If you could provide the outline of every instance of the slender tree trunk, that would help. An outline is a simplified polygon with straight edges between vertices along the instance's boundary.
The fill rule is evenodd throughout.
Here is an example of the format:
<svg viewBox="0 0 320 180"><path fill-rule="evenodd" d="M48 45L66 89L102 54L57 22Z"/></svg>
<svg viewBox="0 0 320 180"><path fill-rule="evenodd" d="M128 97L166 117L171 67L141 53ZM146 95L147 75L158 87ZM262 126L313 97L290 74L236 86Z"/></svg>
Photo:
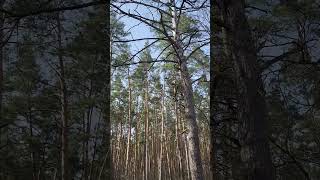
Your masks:
<svg viewBox="0 0 320 180"><path fill-rule="evenodd" d="M82 175L81 179L85 179L86 174L85 170L86 172L86 168L85 166L86 162L85 155L86 144L85 139L82 143L82 167L83 165L82 171ZM86 132L86 128L85 117L85 111L82 115L82 132L85 136Z"/></svg>
<svg viewBox="0 0 320 180"><path fill-rule="evenodd" d="M226 6L222 10L228 12L228 16L223 18L227 20L230 30L226 32L230 42L236 73L238 80L237 84L239 93L238 106L238 117L242 124L239 130L240 134L241 152L241 158L246 168L244 178L250 180L271 180L275 179L268 142L267 120L266 105L264 97L264 90L257 59L256 52L245 13L245 0L231 0L226 3L226 1L219 1Z"/></svg>
<svg viewBox="0 0 320 180"><path fill-rule="evenodd" d="M128 125L129 125L127 138L127 142L126 159L125 169L126 173L126 177L128 177L128 173L129 169L128 166L130 159L130 150L131 134L131 105L132 101L131 96L131 88L130 73L129 66L128 69L128 87L129 91L128 96L129 94L128 101L129 105L128 106Z"/></svg>
<svg viewBox="0 0 320 180"><path fill-rule="evenodd" d="M139 167L138 169L139 159L139 143L138 145L139 137L139 116L137 113L136 118L136 123L134 127L134 152L133 169L133 180L139 179L137 178Z"/></svg>
<svg viewBox="0 0 320 180"><path fill-rule="evenodd" d="M148 103L149 97L149 90L148 85L149 87L148 75L147 62L144 67L145 75L145 97L144 102L145 120L145 125L144 123L145 129L145 142L144 146L145 156L145 180L148 180L149 172L149 146L148 148L149 144L149 107Z"/></svg>
<svg viewBox="0 0 320 180"><path fill-rule="evenodd" d="M140 160L140 137L139 139L140 135L140 123L139 116L137 116L137 123L135 129L135 139L136 137L135 144L135 152L134 156L135 154L134 163L134 179L138 179L139 178L140 168L139 169L140 162L139 164Z"/></svg>
<svg viewBox="0 0 320 180"><path fill-rule="evenodd" d="M188 70L187 65L187 60L184 54L179 32L178 27L176 10L175 5L176 5L175 0L169 0L172 5L172 18L173 36L174 40L173 45L176 51L179 64L181 78L182 82L182 86L184 98L186 105L186 116L188 132L187 138L188 140L189 155L191 176L192 180L203 180L203 173L200 148L198 127L196 119L195 102L194 104L192 84Z"/></svg>
<svg viewBox="0 0 320 180"><path fill-rule="evenodd" d="M164 148L166 155L167 166L168 172L168 176L164 177L166 178L169 177L168 179L172 180L172 176L171 165L171 160L169 156L170 144L168 143L170 143L168 139L169 135L167 134L170 132L166 131L165 134L165 139L164 137L165 142L163 143L165 144Z"/></svg>
<svg viewBox="0 0 320 180"><path fill-rule="evenodd" d="M31 142L30 147L31 152L30 154L32 165L32 172L33 180L36 180L37 175L36 175L37 173L35 157L35 154L33 145ZM33 121L31 115L30 100L29 102L30 95L28 98L28 109L27 122L29 122L29 126L30 136L32 139L34 135L33 130Z"/></svg>
<svg viewBox="0 0 320 180"><path fill-rule="evenodd" d="M62 180L69 180L69 168L70 168L68 164L68 112L67 107L68 109L67 94L67 89L65 79L65 72L63 56L62 51L62 27L60 17L60 13L57 13L57 18L58 38L58 47L59 53L58 53L60 73L59 76L60 83L60 87L61 119L61 176Z"/></svg>
<svg viewBox="0 0 320 180"><path fill-rule="evenodd" d="M154 121L156 121L156 116L155 109L154 109L153 113L151 113L155 115L153 116L155 119L150 125L151 126L149 132L149 133L151 136L151 145L148 146L151 146L149 155L149 167L148 167L150 172L149 172L151 176L150 175L150 179L155 179L155 176L156 174L154 170L155 170L154 166L156 163L155 164L156 157L153 155L155 154L154 151Z"/></svg>
<svg viewBox="0 0 320 180"><path fill-rule="evenodd" d="M89 157L90 146L89 145L91 133L91 121L92 117L93 107L90 105L87 110L87 115L85 135L86 135L85 147L85 151L84 168L84 180L88 180L88 179ZM91 98L92 94L92 80L90 80L89 89L89 93L87 97L87 98ZM92 72L94 71L92 67Z"/></svg>
<svg viewBox="0 0 320 180"><path fill-rule="evenodd" d="M160 142L160 152L159 156L158 171L158 179L161 180L162 180L162 165L163 153L163 149L164 133L164 115L165 111L164 102L165 93L165 89L163 86L162 95L161 100L162 98L161 105L161 125Z"/></svg>
<svg viewBox="0 0 320 180"><path fill-rule="evenodd" d="M52 178L53 176L52 180L56 180L57 173L57 169L55 168L54 167L54 172Z"/></svg>
<svg viewBox="0 0 320 180"><path fill-rule="evenodd" d="M115 175L115 179L116 177L121 175L121 155L122 157L121 152L122 141L123 133L123 124L121 116L119 119L120 119L120 123L119 128L120 133L119 133L117 138L118 140L118 144L116 149L117 153L116 152L117 156L117 160L115 166L116 167L115 170L116 174Z"/></svg>

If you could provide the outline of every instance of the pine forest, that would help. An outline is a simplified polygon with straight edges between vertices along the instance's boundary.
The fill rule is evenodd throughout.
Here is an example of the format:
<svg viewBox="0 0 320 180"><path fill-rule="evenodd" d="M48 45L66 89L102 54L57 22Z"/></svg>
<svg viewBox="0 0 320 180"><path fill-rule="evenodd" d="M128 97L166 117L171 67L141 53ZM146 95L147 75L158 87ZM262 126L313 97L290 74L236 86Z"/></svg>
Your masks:
<svg viewBox="0 0 320 180"><path fill-rule="evenodd" d="M314 0L18 0L0 0L0 180L320 180L320 0Z"/></svg>

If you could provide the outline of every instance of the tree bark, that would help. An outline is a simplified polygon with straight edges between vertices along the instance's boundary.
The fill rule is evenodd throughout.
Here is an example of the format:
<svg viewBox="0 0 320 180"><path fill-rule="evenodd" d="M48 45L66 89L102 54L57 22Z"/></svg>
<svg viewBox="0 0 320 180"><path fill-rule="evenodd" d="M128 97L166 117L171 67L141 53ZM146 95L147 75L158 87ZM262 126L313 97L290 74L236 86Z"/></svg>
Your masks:
<svg viewBox="0 0 320 180"><path fill-rule="evenodd" d="M175 130L176 146L176 152L178 159L178 165L179 169L177 170L180 170L176 173L178 173L178 177L180 178L180 176L182 173L182 161L180 149L179 136L180 138L179 131L179 118L177 106L177 98L174 98L174 104L175 120ZM174 88L174 94L177 94L177 88L175 83Z"/></svg>
<svg viewBox="0 0 320 180"><path fill-rule="evenodd" d="M164 103L165 91L164 93L165 88L163 86L162 95L161 100L162 98L161 107L161 125L160 142L160 153L159 157L158 172L158 179L161 180L162 180L162 165L163 153L163 149L164 133L164 114L165 112L164 107Z"/></svg>
<svg viewBox="0 0 320 180"><path fill-rule="evenodd" d="M214 107L215 89L216 91L217 81L219 79L214 78L214 60L215 62L214 51L213 47L214 37L213 32L215 27L214 26L213 20L214 12L214 6L212 3L210 6L210 125L209 123L210 129L210 166L212 174L212 179L216 179L216 153L215 146L216 142L215 131L215 119L213 115Z"/></svg>
<svg viewBox="0 0 320 180"><path fill-rule="evenodd" d="M111 57L112 53L110 23L110 1L105 1L105 4L101 6L102 16L104 16L106 24L105 31L106 36L105 39L106 44L105 51L106 51L103 62L106 64L106 83L107 83L105 91L106 91L105 103L104 112L105 128L104 141L106 149L106 157L105 172L106 178L112 180L113 178L114 180L113 175L112 156L111 149L111 120L110 113L111 85L111 62L112 58Z"/></svg>
<svg viewBox="0 0 320 180"><path fill-rule="evenodd" d="M4 40L3 33L4 21L5 21L4 17L4 13L0 13L0 50L0 122L4 122L3 119L2 107L3 101L3 79L4 74L3 63L3 54ZM2 128L6 128L8 126L2 126L4 127L0 127L0 147L2 147L2 139L3 133ZM4 178L3 177L5 173L5 169L0 168L0 173L1 171L0 178ZM5 0L0 0L0 7L2 8L5 2ZM2 125L1 123L0 125Z"/></svg>
<svg viewBox="0 0 320 180"><path fill-rule="evenodd" d="M145 125L144 123L145 129L145 142L144 146L145 164L145 180L148 180L149 172L149 149L148 151L149 147L148 148L149 144L149 107L148 103L149 97L149 90L148 85L149 87L148 75L147 62L144 67L145 77L145 97L144 102L145 120Z"/></svg>
<svg viewBox="0 0 320 180"><path fill-rule="evenodd" d="M128 108L128 125L129 125L127 137L127 143L126 158L126 162L125 166L126 176L128 176L128 166L130 159L130 155L129 151L130 151L131 133L131 105L132 101L131 96L131 88L130 73L129 66L128 69L128 91L129 89L128 97L129 95L128 100L129 103Z"/></svg>
<svg viewBox="0 0 320 180"><path fill-rule="evenodd" d="M187 66L187 60L183 52L183 47L181 43L178 27L177 17L175 5L176 5L175 0L170 0L171 6L172 17L173 39L173 46L177 53L177 57L179 65L180 70L180 74L182 82L182 87L184 98L186 105L185 109L186 111L186 117L188 132L189 130L187 137L188 141L189 155L189 162L192 180L203 180L203 173L201 157L198 128L196 120L196 116L195 105L193 97L193 93L192 84Z"/></svg>
<svg viewBox="0 0 320 180"><path fill-rule="evenodd" d="M223 17L228 23L230 30L226 30L226 34L230 42L230 47L233 56L237 79L237 84L239 96L238 99L238 117L241 123L239 130L241 149L241 157L245 170L243 179L254 180L271 180L275 179L269 147L268 140L266 104L264 97L264 89L258 64L256 52L250 30L245 13L245 0L229 0L228 3L224 0L220 0L219 3L223 4L225 9L221 9L228 13L221 13L227 17Z"/></svg>

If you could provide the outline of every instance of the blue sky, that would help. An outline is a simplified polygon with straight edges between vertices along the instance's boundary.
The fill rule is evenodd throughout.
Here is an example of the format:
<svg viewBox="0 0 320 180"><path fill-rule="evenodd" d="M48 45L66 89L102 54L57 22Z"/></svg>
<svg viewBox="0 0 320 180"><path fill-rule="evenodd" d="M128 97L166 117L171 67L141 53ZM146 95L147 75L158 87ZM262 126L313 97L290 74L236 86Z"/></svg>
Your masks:
<svg viewBox="0 0 320 180"><path fill-rule="evenodd" d="M126 16L122 16L120 19L125 25L125 30L129 32L131 34L126 38L129 39L134 39L147 38L154 37L154 34L150 31L150 27L139 21L132 18ZM125 3L127 4L121 6L123 11L129 12L129 10L132 14L136 14L138 13L143 16L150 19L154 18L158 18L157 15L158 14L155 10L146 8L146 7L142 5L138 5L138 6L132 3ZM131 49L131 50L133 54L143 48L146 41L142 40L143 41L135 41L130 43ZM209 14L209 10L210 9L202 10L203 11L208 11L207 14L203 16L208 16L207 19L201 19L204 17L200 15L199 17L198 17L200 21L208 21ZM209 45L202 48L209 56ZM158 53L154 53L154 56L157 56ZM149 40L149 42L153 42L155 40ZM195 12L192 14L196 14L200 12Z"/></svg>
<svg viewBox="0 0 320 180"><path fill-rule="evenodd" d="M125 31L127 31L131 34L126 38L129 39L134 39L147 38L154 37L154 34L151 32L150 27L139 21L132 18L125 16L120 17L120 21L124 22L125 26ZM122 10L129 12L129 10L132 14L136 14L138 13L144 17L152 19L152 14L156 16L157 12L152 13L151 10L150 10L143 6L138 6L129 3L122 6ZM143 48L146 41L142 40L144 41L135 41L130 43L131 53L134 54ZM207 53L205 54L209 54L209 45L203 48L202 49ZM155 57L157 56L159 52L155 51L153 51L152 56ZM155 40L149 40L149 42L153 42ZM138 61L136 58L134 61ZM156 18L158 17L153 17Z"/></svg>
<svg viewBox="0 0 320 180"><path fill-rule="evenodd" d="M121 18L121 21L124 22L126 31L130 32L130 35L126 38L130 39L149 38L154 36L149 27L139 21L129 17L125 16ZM138 51L143 48L146 41L136 41L130 43L133 53ZM137 12L138 10L140 14L146 17L150 16L150 12L146 11L146 8L140 7L138 7ZM136 8L136 6L135 6L131 4L123 6L123 9L126 11L131 10Z"/></svg>

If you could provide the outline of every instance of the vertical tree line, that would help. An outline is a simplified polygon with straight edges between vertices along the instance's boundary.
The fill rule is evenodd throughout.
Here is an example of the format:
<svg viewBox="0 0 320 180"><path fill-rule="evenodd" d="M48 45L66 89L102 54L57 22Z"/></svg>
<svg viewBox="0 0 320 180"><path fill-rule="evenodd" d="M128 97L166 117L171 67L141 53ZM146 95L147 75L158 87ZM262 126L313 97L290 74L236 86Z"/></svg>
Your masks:
<svg viewBox="0 0 320 180"><path fill-rule="evenodd" d="M104 2L46 1L1 1L1 50L1 65L3 81L1 81L3 102L1 121L1 168L0 179L62 179L66 180L73 179L99 179L111 177L110 123L110 89L110 44L105 42L110 42L109 5Z"/></svg>

